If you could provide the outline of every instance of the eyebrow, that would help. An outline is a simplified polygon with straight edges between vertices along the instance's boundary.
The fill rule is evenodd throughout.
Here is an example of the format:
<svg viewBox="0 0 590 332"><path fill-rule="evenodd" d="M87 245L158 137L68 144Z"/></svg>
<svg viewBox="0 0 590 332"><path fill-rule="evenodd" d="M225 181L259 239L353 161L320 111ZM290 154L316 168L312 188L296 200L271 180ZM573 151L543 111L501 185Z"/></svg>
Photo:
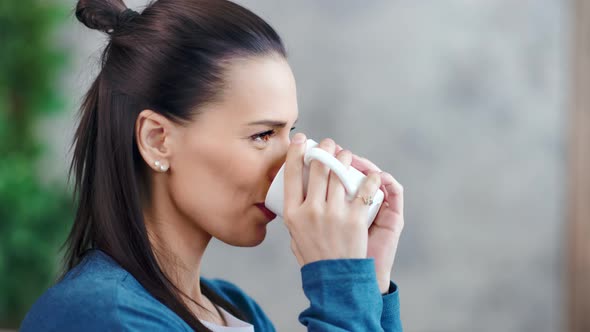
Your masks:
<svg viewBox="0 0 590 332"><path fill-rule="evenodd" d="M248 123L249 126L258 125L266 125L275 128L282 128L286 126L286 122L279 121L273 120L259 120L261 121L257 121ZM294 124L297 123L298 119L294 122Z"/></svg>

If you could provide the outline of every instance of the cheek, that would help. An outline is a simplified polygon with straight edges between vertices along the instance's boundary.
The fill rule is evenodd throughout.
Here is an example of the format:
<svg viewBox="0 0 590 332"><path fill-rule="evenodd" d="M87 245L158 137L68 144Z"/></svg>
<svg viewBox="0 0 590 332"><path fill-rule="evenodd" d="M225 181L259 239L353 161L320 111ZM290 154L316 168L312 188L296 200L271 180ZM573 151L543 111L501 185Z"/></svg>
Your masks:
<svg viewBox="0 0 590 332"><path fill-rule="evenodd" d="M252 208L254 203L263 199L264 192L263 171L263 159L257 157L257 150L240 148L216 147L212 145L206 145L202 147L187 148L181 152L171 168L170 176L169 189L172 199L180 213L205 228L218 227L226 223L235 224L237 218L243 218L245 213ZM238 151L232 154L228 151Z"/></svg>

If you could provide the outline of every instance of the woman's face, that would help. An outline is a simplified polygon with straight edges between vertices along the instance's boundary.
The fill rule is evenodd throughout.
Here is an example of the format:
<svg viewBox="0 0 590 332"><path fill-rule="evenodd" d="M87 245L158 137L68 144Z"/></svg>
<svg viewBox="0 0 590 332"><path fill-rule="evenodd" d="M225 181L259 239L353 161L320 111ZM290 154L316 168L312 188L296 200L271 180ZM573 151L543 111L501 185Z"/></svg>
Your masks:
<svg viewBox="0 0 590 332"><path fill-rule="evenodd" d="M285 159L290 139L290 131L298 117L295 80L286 59L269 56L232 62L227 73L227 89L221 102L205 107L191 124L179 128L179 133L169 159L167 190L175 210L182 218L222 241L235 246L255 246L262 242L266 233L266 226L273 218L264 213L261 206L272 181Z"/></svg>

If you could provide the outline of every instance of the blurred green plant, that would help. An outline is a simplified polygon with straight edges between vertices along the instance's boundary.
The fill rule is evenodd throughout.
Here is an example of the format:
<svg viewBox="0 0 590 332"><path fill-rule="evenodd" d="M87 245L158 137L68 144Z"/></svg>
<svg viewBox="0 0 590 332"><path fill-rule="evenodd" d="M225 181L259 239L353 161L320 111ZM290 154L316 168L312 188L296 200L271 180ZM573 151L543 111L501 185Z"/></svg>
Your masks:
<svg viewBox="0 0 590 332"><path fill-rule="evenodd" d="M60 259L59 248L64 241L73 215L73 204L65 185L43 185L39 177L39 162L44 147L39 141L35 126L41 117L64 110L66 105L59 92L58 80L60 72L67 61L67 54L55 46L57 28L68 19L69 10L57 1L31 0L0 0L0 327L14 328L19 326L25 314L36 299L54 281L59 268Z"/></svg>

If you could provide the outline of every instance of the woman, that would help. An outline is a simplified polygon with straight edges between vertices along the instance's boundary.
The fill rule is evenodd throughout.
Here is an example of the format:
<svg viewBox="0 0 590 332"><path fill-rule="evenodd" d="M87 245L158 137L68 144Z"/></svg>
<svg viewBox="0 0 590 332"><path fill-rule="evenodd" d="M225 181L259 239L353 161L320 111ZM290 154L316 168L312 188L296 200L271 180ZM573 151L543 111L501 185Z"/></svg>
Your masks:
<svg viewBox="0 0 590 332"><path fill-rule="evenodd" d="M231 2L216 0L161 0L152 3L140 14L128 9L121 0L80 0L76 8L76 17L88 27L105 32L111 36L102 58L102 68L83 101L79 126L75 135L72 168L79 208L67 243L66 274L35 303L21 325L21 331L191 330L204 331L275 331L272 324L257 303L228 281L200 277L200 263L209 241L214 237L230 245L247 247L259 245L265 238L267 225L275 216L262 204L271 182L281 165L286 161L284 222L292 238L291 247L301 268L304 291L311 305L298 318L311 331L400 331L397 287L389 279L403 222L402 187L389 174L379 171L373 164L337 146L333 140L324 139L319 146L335 156L348 167L352 165L369 175L353 201L346 201L342 184L321 163L311 162L309 191L302 190L302 171L305 136L300 133L290 139L289 133L298 116L295 83L281 39L267 23L251 12ZM365 221L369 198L379 187L387 193L384 205L367 233Z"/></svg>

